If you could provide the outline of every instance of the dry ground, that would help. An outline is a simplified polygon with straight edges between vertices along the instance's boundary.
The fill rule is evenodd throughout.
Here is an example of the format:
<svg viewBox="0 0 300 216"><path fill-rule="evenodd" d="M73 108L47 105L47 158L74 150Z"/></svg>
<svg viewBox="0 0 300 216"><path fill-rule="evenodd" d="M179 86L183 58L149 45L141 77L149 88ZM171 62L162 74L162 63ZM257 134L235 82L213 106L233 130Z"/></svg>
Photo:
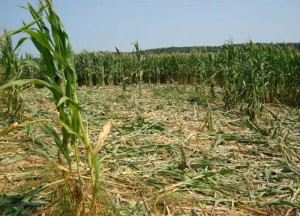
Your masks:
<svg viewBox="0 0 300 216"><path fill-rule="evenodd" d="M230 111L224 111L221 100L213 99L196 92L192 86L171 85L156 85L130 86L124 95L120 86L83 88L78 89L84 115L90 131L91 142L95 142L100 129L108 119L114 119L114 124L101 155L102 176L101 181L102 195L107 209L107 214L126 215L299 215L300 201L300 117L298 109L276 104L265 104L258 122L253 125L248 119L246 113L240 112L239 107ZM55 167L57 149L50 144L54 142L39 130L38 125L31 125L20 129L0 139L0 192L2 197L22 196L23 192L36 188L40 184L48 183L59 179L59 172ZM37 119L57 118L55 107L51 102L50 93L45 89L33 89L24 91L24 114L23 121L31 121ZM43 202L49 202L43 207L38 209L38 215L43 212L47 215L53 214L58 206L50 205L52 196L47 191L40 194L32 205L39 205ZM0 122L0 132L13 120L9 118Z"/></svg>

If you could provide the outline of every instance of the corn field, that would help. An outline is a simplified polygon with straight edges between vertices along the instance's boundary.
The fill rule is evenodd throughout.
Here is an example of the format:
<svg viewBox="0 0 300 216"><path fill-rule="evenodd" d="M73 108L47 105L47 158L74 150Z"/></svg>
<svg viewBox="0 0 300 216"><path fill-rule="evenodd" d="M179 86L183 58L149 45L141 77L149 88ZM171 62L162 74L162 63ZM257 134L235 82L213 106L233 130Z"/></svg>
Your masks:
<svg viewBox="0 0 300 216"><path fill-rule="evenodd" d="M206 51L183 54L176 53L170 54L148 54L142 55L139 60L135 52L131 53L89 52L85 51L75 55L75 65L77 73L79 85L119 85L126 77L126 83L131 84L138 83L141 79L144 83L159 84L168 83L189 84L193 84L201 86L220 87L223 89L223 97L226 107L229 108L239 102L247 102L254 99L263 102L279 102L290 105L296 106L300 106L300 53L295 49L287 46L271 45L272 44L256 46L253 42L242 46L237 46L230 44L223 45L217 52L206 52Z"/></svg>
<svg viewBox="0 0 300 216"><path fill-rule="evenodd" d="M37 10L28 2L26 7L34 20L15 30L5 31L0 40L0 215L122 215L262 215L300 215L300 142L300 51L291 46L275 44L255 44L251 42L242 45L226 44L212 51L202 50L185 53L164 53L156 54L142 51L138 43L134 43L134 52L126 53L116 48L116 52L88 52L74 53L69 37L53 5L51 0L40 1ZM36 59L30 54L20 55L18 48L27 40L32 43L41 55ZM20 33L26 34L15 46L11 37Z"/></svg>

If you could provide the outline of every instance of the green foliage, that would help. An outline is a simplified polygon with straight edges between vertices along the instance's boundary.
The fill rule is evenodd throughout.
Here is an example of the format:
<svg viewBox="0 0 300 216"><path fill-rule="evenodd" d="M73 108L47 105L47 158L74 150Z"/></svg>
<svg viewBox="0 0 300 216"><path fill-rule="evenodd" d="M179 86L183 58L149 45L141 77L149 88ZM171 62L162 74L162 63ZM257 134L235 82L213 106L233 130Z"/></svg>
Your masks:
<svg viewBox="0 0 300 216"><path fill-rule="evenodd" d="M209 94L213 99L216 95L215 88L220 86L223 90L223 99L225 108L230 109L240 103L246 103L248 111L254 120L256 111L260 104L266 102L279 102L295 106L300 106L300 78L299 74L300 54L297 50L290 46L266 44L255 45L251 41L249 44L241 45L226 44L215 52L202 51L185 54L171 53L173 54L144 54L136 43L134 53L118 53L83 52L75 55L75 66L77 70L79 85L87 85L120 84L124 85L125 78L127 84L138 83L142 82L149 83L174 83L196 84L198 89L204 89L209 87Z"/></svg>
<svg viewBox="0 0 300 216"><path fill-rule="evenodd" d="M22 63L18 56L18 53L13 46L12 39L5 29L3 36L2 35L0 42L0 67L3 68L0 72L0 85L4 83L18 79L22 73ZM21 118L22 116L21 108L22 102L21 94L22 90L20 87L11 86L10 88L5 91L6 92L0 96L4 96L2 99L5 101L7 109L6 115L14 116L12 117L16 118Z"/></svg>
<svg viewBox="0 0 300 216"><path fill-rule="evenodd" d="M223 48L219 46L193 46L191 47L168 47L152 49L148 49L141 52L144 54L163 54L182 53L201 52L207 52L205 51L212 52L216 52L221 50ZM290 47L300 50L300 43L278 43L279 46L284 47L287 45ZM268 44L260 43L256 43L257 46L264 46ZM237 47L241 47L245 45L243 44L236 44Z"/></svg>
<svg viewBox="0 0 300 216"><path fill-rule="evenodd" d="M14 88L29 83L42 85L46 87L51 91L56 108L59 114L59 121L53 120L54 125L61 129L60 133L49 124L41 122L39 123L41 127L54 141L58 150L58 166L61 167L63 177L65 194L66 206L71 211L70 214L81 214L85 208L89 209L90 213L95 211L95 205L98 194L99 168L97 155L101 148L111 126L112 122L110 121L104 130L99 136L97 144L94 148L90 145L89 141L87 128L84 126L80 111L81 109L77 97L77 92L76 88L77 82L77 77L74 65L72 49L68 36L64 29L59 17L55 11L51 0L45 0L38 11L28 2L28 9L34 20L19 29L9 32L8 35L13 35L22 32L28 35L31 40L40 53L41 57L41 64L37 65L34 61L27 59L26 63L28 67L33 65L39 68L45 80L35 79L29 79L12 81L0 87L0 89ZM82 164L86 164L89 170L86 183L81 172ZM85 157L80 157L78 147L83 146L86 153ZM19 40L17 47L19 47L29 37L24 37ZM4 56L5 60L11 61L11 57ZM87 198L87 193L93 194ZM11 50L5 53L12 54ZM14 74L8 73L7 77ZM9 77L6 81L13 80ZM41 16L45 13L45 18Z"/></svg>
<svg viewBox="0 0 300 216"><path fill-rule="evenodd" d="M220 53L218 62L220 66L215 70L220 71L216 77L216 82L224 89L224 96L223 98L226 108L230 109L233 106L240 102L248 104L246 109L249 114L251 120L255 120L260 111L261 103L268 102L275 102L279 101L290 105L299 106L300 97L300 93L299 89L300 85L299 69L300 61L300 56L298 52L288 47L282 48L278 46L257 46L250 42L248 45L242 48L238 48L233 45L225 45Z"/></svg>

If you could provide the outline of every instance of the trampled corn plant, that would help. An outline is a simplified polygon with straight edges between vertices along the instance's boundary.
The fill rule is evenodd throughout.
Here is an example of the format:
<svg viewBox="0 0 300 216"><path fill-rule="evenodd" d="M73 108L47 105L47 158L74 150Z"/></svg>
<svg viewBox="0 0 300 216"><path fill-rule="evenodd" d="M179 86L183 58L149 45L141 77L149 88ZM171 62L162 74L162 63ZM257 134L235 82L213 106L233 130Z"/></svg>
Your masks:
<svg viewBox="0 0 300 216"><path fill-rule="evenodd" d="M53 100L59 113L59 121L53 122L61 129L61 133L56 132L51 126L45 123L40 123L43 130L53 138L58 150L58 167L62 170L63 180L58 182L63 183L62 199L67 205L71 215L79 215L87 211L91 214L96 214L99 209L97 205L98 183L100 176L99 166L97 156L103 145L105 139L110 129L112 123L111 119L104 127L102 132L99 136L97 142L93 147L89 141L88 131L83 122L81 115L81 109L77 98L76 83L77 78L74 66L72 48L67 34L64 29L59 17L55 11L51 0L45 0L41 8L37 10L28 2L28 9L34 20L17 30L9 32L9 35L14 35L22 32L28 35L31 40L40 53L42 61L40 69L44 76L44 80L36 79L29 79L12 81L0 87L6 89L15 86L20 86L29 83L42 85L48 88L51 92L53 96ZM83 146L85 150L85 157L80 157L78 147ZM17 46L18 47L28 38L21 38ZM87 170L80 164L86 163L88 168ZM42 13L46 17L41 17Z"/></svg>
<svg viewBox="0 0 300 216"><path fill-rule="evenodd" d="M13 81L20 78L22 71L22 63L15 48L13 46L12 39L10 35L8 35L6 29L0 41L0 64L3 68L3 72L0 76L3 83L6 83L10 81ZM21 94L22 88L18 86L12 86L5 90L5 94L1 95L5 97L1 98L6 101L7 107L7 111L6 116L10 116L16 118L21 118L22 114L21 110L22 102Z"/></svg>

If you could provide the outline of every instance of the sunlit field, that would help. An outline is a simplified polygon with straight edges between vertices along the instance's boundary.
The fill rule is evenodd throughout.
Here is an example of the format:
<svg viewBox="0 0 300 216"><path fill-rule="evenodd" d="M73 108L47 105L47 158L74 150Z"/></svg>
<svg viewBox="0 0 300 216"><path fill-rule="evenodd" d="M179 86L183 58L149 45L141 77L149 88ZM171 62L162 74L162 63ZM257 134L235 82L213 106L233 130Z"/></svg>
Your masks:
<svg viewBox="0 0 300 216"><path fill-rule="evenodd" d="M28 2L28 9L34 20L17 30L6 30L0 39L0 215L190 215L300 215L300 53L296 46L285 44L256 44L251 42L237 45L228 43L213 50L203 49L185 53L163 53L145 52L140 49L138 42L133 45L134 51L129 53L122 52L116 48L116 52L87 52L74 53L67 34L50 0L46 0L37 10ZM26 39L31 41L40 53L40 57L36 58L29 54L21 55L17 51ZM23 38L15 45L11 38L21 32L27 34L27 38Z"/></svg>
<svg viewBox="0 0 300 216"><path fill-rule="evenodd" d="M299 109L293 108L278 104L264 104L265 111L258 122L259 129L249 122L247 115L240 113L239 109L225 110L220 99L210 102L196 94L193 86L172 84L160 85L142 85L142 90L136 85L129 86L124 95L121 86L83 87L78 89L79 100L81 101L82 115L88 124L90 137L96 138L102 125L109 119L114 119L113 129L108 135L105 145L99 155L101 173L99 194L103 215L166 215L170 214L177 215L245 215L250 214L273 215L294 215L299 204L299 197L297 193L299 178L298 174L299 164ZM57 153L53 139L41 131L39 126L30 125L1 138L1 187L9 200L17 202L17 198L21 198L23 193L40 185L59 180L62 169L56 165ZM57 111L51 100L52 96L47 89L31 89L24 90L24 121L33 121L37 119L46 119L58 120ZM39 206L37 212L50 214L64 214L64 209L58 202L61 197L60 190L55 184L27 202L24 208L31 209L34 205ZM83 147L78 146L81 156L86 154ZM0 127L4 129L8 122L3 120ZM92 139L90 143L95 144L96 139ZM80 168L86 172L86 166Z"/></svg>

